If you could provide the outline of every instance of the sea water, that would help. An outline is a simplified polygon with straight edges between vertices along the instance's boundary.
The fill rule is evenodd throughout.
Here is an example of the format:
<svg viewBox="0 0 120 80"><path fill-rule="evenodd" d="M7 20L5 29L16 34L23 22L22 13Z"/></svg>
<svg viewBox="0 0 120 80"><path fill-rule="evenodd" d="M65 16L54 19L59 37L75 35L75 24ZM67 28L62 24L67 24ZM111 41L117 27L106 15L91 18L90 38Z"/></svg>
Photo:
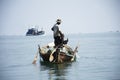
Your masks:
<svg viewBox="0 0 120 80"><path fill-rule="evenodd" d="M66 37L70 38L69 39L68 45L69 45L74 49L79 42L80 46L78 50L77 57L76 61L67 63L59 64L51 64L40 62L40 58L38 58L38 60L36 64L32 64L32 62L37 52L38 48L38 44L41 46L43 46L47 44L48 43L53 41L53 37L51 36L0 36L0 80L120 80L120 33L118 32L114 33L98 33L82 34L67 35Z"/></svg>

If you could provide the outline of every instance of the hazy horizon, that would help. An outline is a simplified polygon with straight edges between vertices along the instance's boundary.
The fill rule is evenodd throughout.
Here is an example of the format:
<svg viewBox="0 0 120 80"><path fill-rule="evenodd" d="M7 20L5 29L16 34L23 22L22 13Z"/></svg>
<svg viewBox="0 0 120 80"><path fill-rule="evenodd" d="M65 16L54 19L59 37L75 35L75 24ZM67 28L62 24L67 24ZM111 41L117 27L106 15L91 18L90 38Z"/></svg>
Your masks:
<svg viewBox="0 0 120 80"><path fill-rule="evenodd" d="M32 28L34 26L39 26L39 31L42 27L44 31L45 30L46 35L52 35L51 27L55 24L57 18L63 19L62 20L62 24L60 25L60 29L63 33L68 34L90 33L96 33L114 31L112 32L120 31L120 0L70 0L72 1L68 0L44 0L45 1L39 0L1 0L0 3L0 35L25 35L28 29L28 28Z"/></svg>

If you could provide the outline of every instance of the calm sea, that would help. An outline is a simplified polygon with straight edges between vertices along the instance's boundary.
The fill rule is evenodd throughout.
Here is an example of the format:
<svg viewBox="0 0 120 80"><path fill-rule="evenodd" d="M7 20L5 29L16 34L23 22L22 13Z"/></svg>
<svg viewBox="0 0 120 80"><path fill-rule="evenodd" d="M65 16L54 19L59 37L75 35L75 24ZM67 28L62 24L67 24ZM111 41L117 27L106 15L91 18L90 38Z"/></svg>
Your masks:
<svg viewBox="0 0 120 80"><path fill-rule="evenodd" d="M57 64L53 64L53 65L41 62L38 60L36 64L32 64L32 62L36 53L38 48L38 44L40 44L40 46L43 46L50 42L54 41L53 40L52 36L5 36L0 36L0 80L120 80L120 33L93 33L89 34L85 34L69 35L65 36L69 38L69 43L68 43L73 49L77 44L79 41L80 45L77 56L77 60L76 61L71 63Z"/></svg>

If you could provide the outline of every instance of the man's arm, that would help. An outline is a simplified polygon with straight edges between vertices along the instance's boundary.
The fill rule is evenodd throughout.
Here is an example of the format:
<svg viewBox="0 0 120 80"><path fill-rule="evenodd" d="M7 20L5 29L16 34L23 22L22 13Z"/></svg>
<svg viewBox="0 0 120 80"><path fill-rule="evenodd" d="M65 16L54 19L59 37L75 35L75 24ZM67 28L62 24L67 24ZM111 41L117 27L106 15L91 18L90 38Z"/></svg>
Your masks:
<svg viewBox="0 0 120 80"><path fill-rule="evenodd" d="M51 30L54 31L54 28L52 26Z"/></svg>

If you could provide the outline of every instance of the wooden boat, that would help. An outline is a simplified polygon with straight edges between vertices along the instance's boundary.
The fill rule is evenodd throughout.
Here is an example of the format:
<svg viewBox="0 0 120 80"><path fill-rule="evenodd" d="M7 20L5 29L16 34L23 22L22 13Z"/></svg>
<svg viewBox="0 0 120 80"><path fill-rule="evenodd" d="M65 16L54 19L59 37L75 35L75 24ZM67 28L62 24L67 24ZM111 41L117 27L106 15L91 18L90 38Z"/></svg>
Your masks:
<svg viewBox="0 0 120 80"><path fill-rule="evenodd" d="M78 47L77 45L74 50L69 46L67 45L66 44L61 47L54 47L54 43L50 43L47 45L42 47L38 46L39 54L42 59L44 62L57 63L71 62L75 60L76 59L76 55Z"/></svg>

